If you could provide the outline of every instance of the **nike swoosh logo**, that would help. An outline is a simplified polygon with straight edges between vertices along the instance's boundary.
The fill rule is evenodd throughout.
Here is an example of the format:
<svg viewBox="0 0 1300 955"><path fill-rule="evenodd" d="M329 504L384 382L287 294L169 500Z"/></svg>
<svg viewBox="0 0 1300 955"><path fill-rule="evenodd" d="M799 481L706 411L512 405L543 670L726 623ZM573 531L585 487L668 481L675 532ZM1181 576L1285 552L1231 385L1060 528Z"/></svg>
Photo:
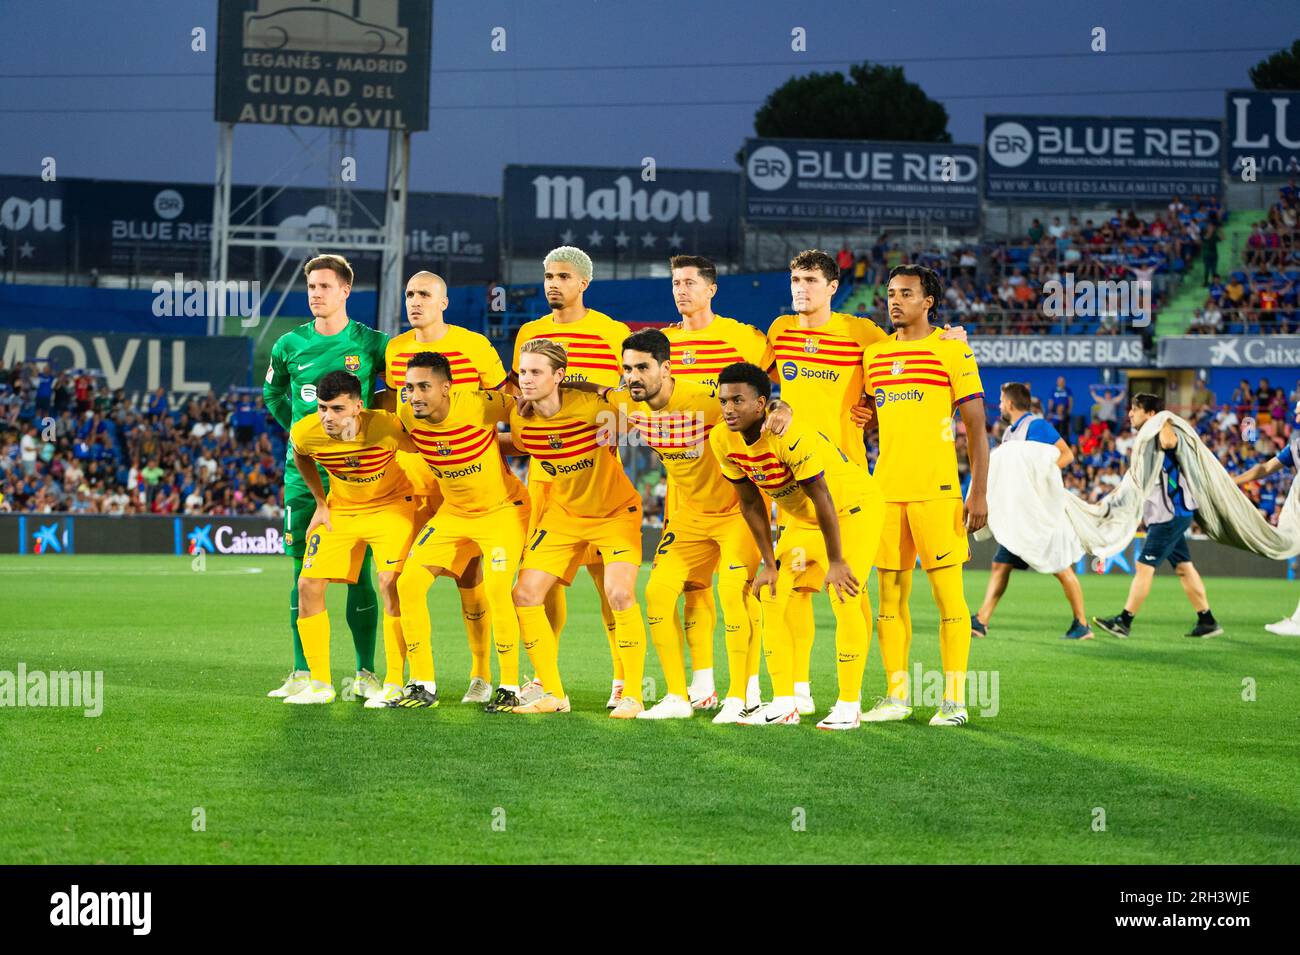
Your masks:
<svg viewBox="0 0 1300 955"><path fill-rule="evenodd" d="M387 564L391 564L399 562L399 560L394 560L390 559L385 561Z"/></svg>
<svg viewBox="0 0 1300 955"><path fill-rule="evenodd" d="M728 570L742 569L746 565L728 565Z"/></svg>
<svg viewBox="0 0 1300 955"><path fill-rule="evenodd" d="M777 722L784 718L785 718L786 714L782 713L777 715L776 717L765 717L765 723L770 723Z"/></svg>
<svg viewBox="0 0 1300 955"><path fill-rule="evenodd" d="M940 560L944 558L952 552L950 551L942 554L936 555L936 560Z"/></svg>
<svg viewBox="0 0 1300 955"><path fill-rule="evenodd" d="M788 450L793 451L802 440L802 436L801 438L797 440L792 444L790 446Z"/></svg>
<svg viewBox="0 0 1300 955"><path fill-rule="evenodd" d="M973 358L973 353L966 353L963 357L969 359Z"/></svg>
<svg viewBox="0 0 1300 955"><path fill-rule="evenodd" d="M623 553L625 553L627 549L623 549L621 550L617 550L613 551L613 555L617 555Z"/></svg>
<svg viewBox="0 0 1300 955"><path fill-rule="evenodd" d="M298 364L298 370L303 370L309 367L315 363L313 361L312 363L302 364Z"/></svg>

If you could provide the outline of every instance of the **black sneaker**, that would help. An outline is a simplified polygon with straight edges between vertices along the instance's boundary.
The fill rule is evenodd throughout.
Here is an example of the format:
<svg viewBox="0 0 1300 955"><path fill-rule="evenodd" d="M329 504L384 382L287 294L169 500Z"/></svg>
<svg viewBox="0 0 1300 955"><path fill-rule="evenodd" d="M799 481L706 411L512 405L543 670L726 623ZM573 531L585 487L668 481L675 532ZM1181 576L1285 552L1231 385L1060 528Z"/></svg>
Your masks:
<svg viewBox="0 0 1300 955"><path fill-rule="evenodd" d="M520 698L514 691L498 686L493 697L484 707L484 711L488 713L506 713L511 712L517 707L522 705Z"/></svg>
<svg viewBox="0 0 1300 955"><path fill-rule="evenodd" d="M1120 639L1127 639L1130 634L1130 626L1124 623L1121 617L1117 615L1109 618L1093 617L1093 625L1099 628L1105 632Z"/></svg>
<svg viewBox="0 0 1300 955"><path fill-rule="evenodd" d="M1224 632L1222 628L1216 621L1206 622L1198 622L1195 627L1185 635L1188 637L1199 638L1208 638L1220 635Z"/></svg>
<svg viewBox="0 0 1300 955"><path fill-rule="evenodd" d="M970 619L971 629L974 636L982 638L987 636L987 628L985 624L980 621L976 615L972 615Z"/></svg>
<svg viewBox="0 0 1300 955"><path fill-rule="evenodd" d="M1061 639L1074 640L1091 640L1094 636L1091 630L1081 621L1077 620L1073 620L1071 626Z"/></svg>
<svg viewBox="0 0 1300 955"><path fill-rule="evenodd" d="M399 700L389 701L388 706L394 708L433 708L439 706L439 699L437 691L430 692L418 683L413 682L406 685L406 696Z"/></svg>

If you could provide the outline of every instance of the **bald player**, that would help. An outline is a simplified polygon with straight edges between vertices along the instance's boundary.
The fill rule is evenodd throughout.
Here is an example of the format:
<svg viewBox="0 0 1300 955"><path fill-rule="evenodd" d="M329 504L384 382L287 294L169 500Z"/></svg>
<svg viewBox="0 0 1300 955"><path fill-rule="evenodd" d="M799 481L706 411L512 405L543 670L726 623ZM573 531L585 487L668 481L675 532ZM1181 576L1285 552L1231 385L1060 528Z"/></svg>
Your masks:
<svg viewBox="0 0 1300 955"><path fill-rule="evenodd" d="M446 284L442 278L428 270L415 273L408 281L405 292L406 315L412 329L391 339L385 352L385 380L390 384L386 408L401 413L410 399L405 388L407 365L416 354L436 352L446 356L451 370L451 390L497 390L506 384L507 376L499 355L484 335L445 322L444 314L448 304ZM461 701L465 704L486 704L492 697L491 648L492 622L480 557L474 555L456 580L471 659L471 682ZM444 495L419 456L401 453L398 458L423 501L417 517L417 527L431 519L441 505Z"/></svg>

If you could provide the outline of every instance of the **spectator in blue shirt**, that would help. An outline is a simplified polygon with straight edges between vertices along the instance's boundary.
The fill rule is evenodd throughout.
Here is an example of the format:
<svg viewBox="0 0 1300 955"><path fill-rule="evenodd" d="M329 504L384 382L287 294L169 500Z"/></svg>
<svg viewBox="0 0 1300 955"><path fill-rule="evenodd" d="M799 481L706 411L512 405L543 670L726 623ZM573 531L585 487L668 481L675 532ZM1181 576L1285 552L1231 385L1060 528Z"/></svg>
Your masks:
<svg viewBox="0 0 1300 955"><path fill-rule="evenodd" d="M1003 433L1002 441L1030 441L1054 446L1059 454L1056 464L1060 468L1067 468L1074 460L1074 453L1052 424L1031 411L1033 400L1028 386L1018 382L1009 382L1002 385L1000 403L1001 419L1009 425ZM971 620L972 633L980 638L987 634L987 626L1009 582L1012 569L1030 569L1026 562L1000 544L992 562L990 577L983 604ZM1081 585L1072 566L1054 575L1061 583L1072 611L1072 623L1062 638L1071 640L1090 639L1094 636L1088 626ZM1059 379L1058 386L1064 386L1064 379Z"/></svg>
<svg viewBox="0 0 1300 955"><path fill-rule="evenodd" d="M1070 420L1073 414L1073 397L1072 390L1068 387L1064 376L1058 376L1055 387L1048 405L1049 411L1048 417L1057 430L1066 433L1070 432Z"/></svg>

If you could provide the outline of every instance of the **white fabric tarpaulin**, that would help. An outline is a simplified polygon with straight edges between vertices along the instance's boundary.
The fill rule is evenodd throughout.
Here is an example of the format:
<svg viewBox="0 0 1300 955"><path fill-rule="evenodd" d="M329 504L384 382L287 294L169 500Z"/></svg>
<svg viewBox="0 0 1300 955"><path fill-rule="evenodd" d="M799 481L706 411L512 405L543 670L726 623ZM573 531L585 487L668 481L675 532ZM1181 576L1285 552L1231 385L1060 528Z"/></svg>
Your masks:
<svg viewBox="0 0 1300 955"><path fill-rule="evenodd" d="M1300 554L1300 481L1292 481L1276 527L1270 525L1187 422L1165 410L1150 418L1136 435L1129 468L1118 488L1094 505L1066 491L1055 466L1056 448L1022 441L1004 444L990 454L989 528L998 541L1039 572L1054 573L1073 563L1084 551L1105 559L1126 549L1141 523L1142 504L1162 478L1163 452L1157 439L1164 423L1169 420L1178 436L1177 454L1182 480L1198 506L1196 522L1212 540L1280 561Z"/></svg>

